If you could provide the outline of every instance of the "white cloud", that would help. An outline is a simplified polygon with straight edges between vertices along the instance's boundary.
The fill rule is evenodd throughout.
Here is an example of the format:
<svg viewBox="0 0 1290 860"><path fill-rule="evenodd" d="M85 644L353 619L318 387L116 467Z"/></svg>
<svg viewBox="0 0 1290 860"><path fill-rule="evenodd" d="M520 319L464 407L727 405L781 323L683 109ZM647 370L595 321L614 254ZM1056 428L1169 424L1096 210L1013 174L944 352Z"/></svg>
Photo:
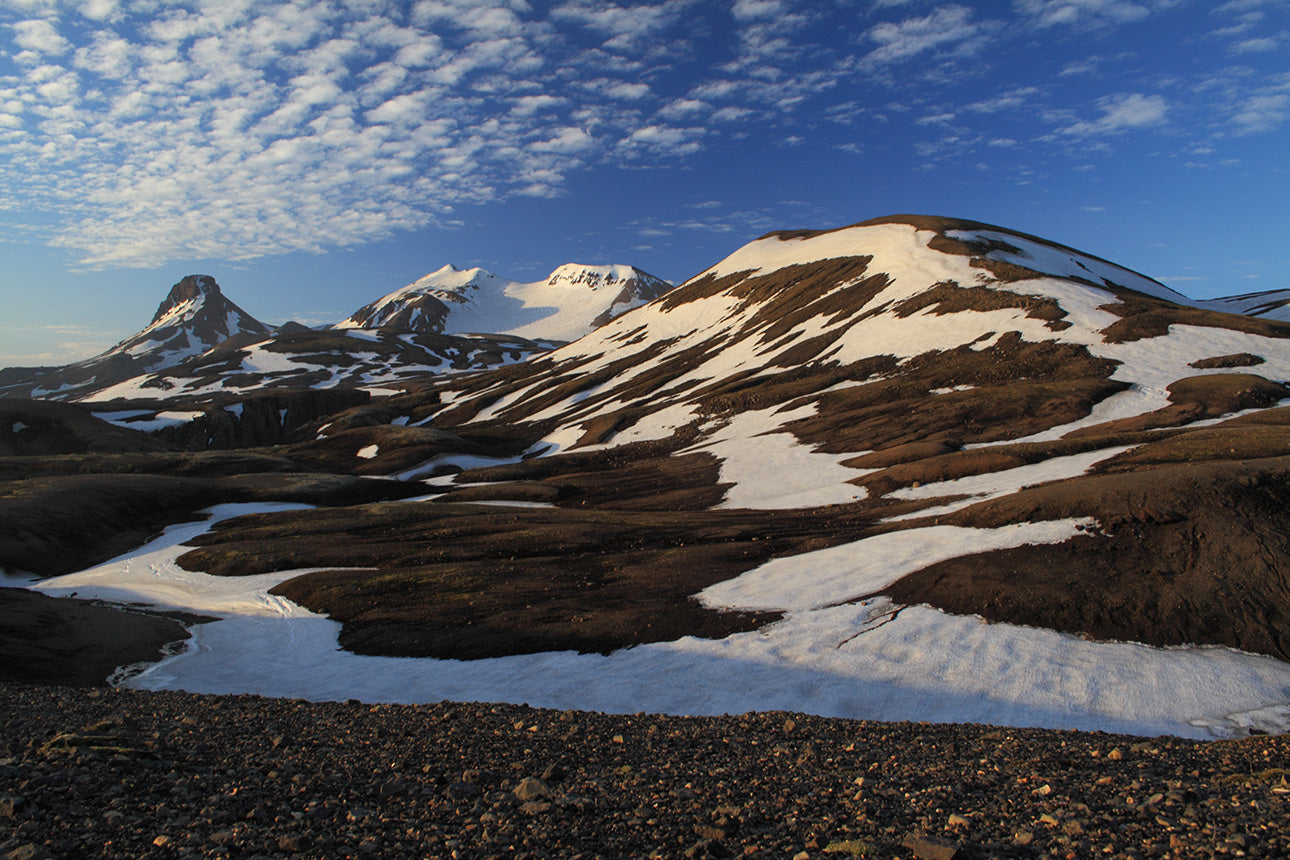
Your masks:
<svg viewBox="0 0 1290 860"><path fill-rule="evenodd" d="M584 129L573 127L567 127L558 130L554 136L544 141L531 145L533 150L539 152L572 153L584 152L596 146L596 139Z"/></svg>
<svg viewBox="0 0 1290 860"><path fill-rule="evenodd" d="M1155 12L1178 6L1181 0L1098 0L1015 0L1014 5L1018 11L1029 18L1033 25L1043 28L1060 25L1110 25L1127 23L1144 19Z"/></svg>
<svg viewBox="0 0 1290 860"><path fill-rule="evenodd" d="M887 63L905 59L933 50L951 50L957 53L970 53L983 46L986 28L972 20L973 11L965 6L949 5L936 9L927 16L906 19L897 23L886 22L876 25L867 32L868 39L880 45L864 58L871 63Z"/></svg>
<svg viewBox="0 0 1290 860"><path fill-rule="evenodd" d="M692 154L701 148L699 142L706 132L701 128L687 128L659 125L648 125L632 132L619 146L620 151L629 157L638 157L643 154L680 156Z"/></svg>
<svg viewBox="0 0 1290 860"><path fill-rule="evenodd" d="M732 106L726 106L713 112L711 117L714 121L722 123L731 123L741 121L754 114L753 110L748 108Z"/></svg>
<svg viewBox="0 0 1290 860"><path fill-rule="evenodd" d="M1232 50L1236 53L1269 52L1277 50L1280 46L1282 39L1277 37L1257 37L1238 42L1232 46Z"/></svg>
<svg viewBox="0 0 1290 860"><path fill-rule="evenodd" d="M1283 93L1252 96L1239 105L1233 117L1239 131L1243 133L1251 133L1269 131L1281 126L1290 116L1290 95Z"/></svg>
<svg viewBox="0 0 1290 860"><path fill-rule="evenodd" d="M104 21L117 17L119 10L118 0L81 0L76 5L78 13L87 18L97 21Z"/></svg>
<svg viewBox="0 0 1290 860"><path fill-rule="evenodd" d="M678 21L682 13L690 4L690 0L666 0L660 4L634 3L624 6L602 0L569 0L554 7L550 12L552 20L574 22L597 32L606 38L605 46L617 51L645 51L651 47L649 42Z"/></svg>
<svg viewBox="0 0 1290 860"><path fill-rule="evenodd" d="M554 24L604 40L654 38L653 48L620 41L617 50L644 52L671 45L662 35L696 4L689 0L623 5L591 0L563 3L548 20L522 0L421 0L402 16L385 2L308 0L272 5L246 0L171 0L159 5L87 0L60 25L56 5L31 6L17 23L0 20L25 65L22 78L0 79L0 208L40 220L50 243L78 253L84 267L149 266L169 260L213 257L232 261L363 243L397 232L451 221L454 207L518 195L549 196L561 193L568 173L607 153L644 166L697 153L709 133L695 121L709 118L711 106L677 92L656 93L638 63L570 49L576 44ZM734 123L751 112L735 102L716 122Z"/></svg>
<svg viewBox="0 0 1290 860"><path fill-rule="evenodd" d="M32 53L54 56L65 54L72 48L72 44L60 34L50 21L43 19L32 19L17 22L8 26L14 31L14 43Z"/></svg>
<svg viewBox="0 0 1290 860"><path fill-rule="evenodd" d="M741 21L779 18L788 12L788 5L782 0L735 0L731 8L731 12L734 18Z"/></svg>
<svg viewBox="0 0 1290 860"><path fill-rule="evenodd" d="M991 114L1018 108L1029 103L1032 99L1040 94L1040 90L1033 86L1026 86L1011 89L992 98L969 103L962 108L971 112Z"/></svg>
<svg viewBox="0 0 1290 860"><path fill-rule="evenodd" d="M1061 129L1062 134L1076 136L1091 136L1120 133L1127 130L1155 126L1164 122L1168 111L1168 104L1162 96L1131 93L1100 98L1096 103L1103 115L1096 120L1077 122Z"/></svg>
<svg viewBox="0 0 1290 860"><path fill-rule="evenodd" d="M616 99L631 100L638 100L647 97L651 93L649 85L640 83L621 82L605 88L606 94Z"/></svg>
<svg viewBox="0 0 1290 860"><path fill-rule="evenodd" d="M952 122L956 116L954 112L950 111L930 115L922 117L915 121L917 125L946 125Z"/></svg>
<svg viewBox="0 0 1290 860"><path fill-rule="evenodd" d="M712 111L712 106L707 102L699 100L683 98L678 98L671 102L659 111L659 116L668 119L674 119L706 113Z"/></svg>
<svg viewBox="0 0 1290 860"><path fill-rule="evenodd" d="M511 112L520 116L531 117L545 110L554 110L568 103L567 99L546 94L522 96L514 100Z"/></svg>

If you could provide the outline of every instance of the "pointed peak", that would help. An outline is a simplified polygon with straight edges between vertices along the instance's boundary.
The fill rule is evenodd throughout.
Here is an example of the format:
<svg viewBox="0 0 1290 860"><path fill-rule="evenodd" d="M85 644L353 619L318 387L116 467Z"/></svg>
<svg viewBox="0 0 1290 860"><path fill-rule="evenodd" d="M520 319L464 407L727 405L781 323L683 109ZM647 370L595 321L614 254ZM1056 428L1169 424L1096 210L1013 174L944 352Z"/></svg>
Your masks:
<svg viewBox="0 0 1290 860"><path fill-rule="evenodd" d="M220 294L220 288L212 276L201 274L187 275L172 287L168 298L180 301L196 298L205 295Z"/></svg>
<svg viewBox="0 0 1290 860"><path fill-rule="evenodd" d="M210 296L222 296L220 289L213 276L201 274L195 274L186 276L173 286L165 299L160 305L152 320L153 324L160 320L169 312L180 304Z"/></svg>

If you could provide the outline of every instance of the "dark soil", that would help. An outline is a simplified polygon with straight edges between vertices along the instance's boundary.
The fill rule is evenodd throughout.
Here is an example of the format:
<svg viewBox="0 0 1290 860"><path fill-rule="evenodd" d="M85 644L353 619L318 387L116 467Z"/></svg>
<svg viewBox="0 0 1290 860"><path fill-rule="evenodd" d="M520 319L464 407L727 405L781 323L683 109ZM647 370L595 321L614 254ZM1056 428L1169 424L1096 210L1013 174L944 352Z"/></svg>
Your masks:
<svg viewBox="0 0 1290 860"><path fill-rule="evenodd" d="M1102 310L1120 316L1120 320L1102 331L1104 340L1109 343L1123 343L1166 335L1170 325L1195 325L1229 330L1276 338L1290 337L1290 323L1239 314L1231 314L1176 304L1125 289L1113 290L1118 301L1101 306Z"/></svg>
<svg viewBox="0 0 1290 860"><path fill-rule="evenodd" d="M11 398L0 398L0 457L70 454L93 452L113 453L163 451L171 449L169 445L145 433L116 426L94 416L88 409L76 405L46 401Z"/></svg>
<svg viewBox="0 0 1290 860"><path fill-rule="evenodd" d="M151 474L74 474L0 482L0 567L49 576L75 571L108 559L141 545L168 525L203 518L202 508L226 502L278 501L328 505L349 504L421 494L425 490L416 485L339 475L266 473L228 476L222 479Z"/></svg>
<svg viewBox="0 0 1290 860"><path fill-rule="evenodd" d="M1109 380L1116 362L1094 358L1082 347L1065 344L1024 342L1014 333L1006 334L987 349L975 350L968 346L917 357L903 364L900 375L818 396L818 414L786 425L800 440L826 452L843 453L915 444L942 443L955 450L965 444L995 441L1031 434L1087 416L1097 402L1125 388L1125 383ZM959 386L972 388L931 396L930 391Z"/></svg>
<svg viewBox="0 0 1290 860"><path fill-rule="evenodd" d="M1200 369L1226 368L1256 366L1265 363L1265 359L1261 356L1245 353L1239 353L1207 358L1191 362L1190 366Z"/></svg>
<svg viewBox="0 0 1290 860"><path fill-rule="evenodd" d="M284 858L575 858L675 857L820 858L1135 858L1283 857L1289 855L1290 736L1211 743L972 725L884 724L778 713L710 717L624 716L482 704L381 705L0 685L0 856L102 858L247 857Z"/></svg>
<svg viewBox="0 0 1290 860"><path fill-rule="evenodd" d="M160 660L167 645L188 639L190 634L178 618L124 609L75 598L55 598L21 588L1 587L0 596L0 682L55 683L76 686L102 686L119 667ZM197 618L186 615L183 620L189 624ZM13 715L6 710L6 720Z"/></svg>
<svg viewBox="0 0 1290 860"><path fill-rule="evenodd" d="M1088 635L1100 639L1128 640L1163 646L1206 642L1290 660L1290 457L1245 462L1172 465L1141 471L1089 476L1020 491L1012 496L978 504L941 522L985 528L1018 521L1087 516L1099 521L1086 535L1055 545L1029 546L951 559L913 573L881 592L901 604L929 603L946 611Z"/></svg>
<svg viewBox="0 0 1290 860"><path fill-rule="evenodd" d="M603 652L644 642L667 641L686 635L717 637L762 626L778 614L719 612L705 609L689 595L777 556L835 544L862 534L872 520L856 511L826 509L776 512L724 511L646 511L507 508L427 502L257 515L225 521L194 542L201 546L179 557L181 566L220 575L240 575L297 567L368 568L307 574L279 585L274 592L344 623L340 644L357 652L466 659L560 649Z"/></svg>

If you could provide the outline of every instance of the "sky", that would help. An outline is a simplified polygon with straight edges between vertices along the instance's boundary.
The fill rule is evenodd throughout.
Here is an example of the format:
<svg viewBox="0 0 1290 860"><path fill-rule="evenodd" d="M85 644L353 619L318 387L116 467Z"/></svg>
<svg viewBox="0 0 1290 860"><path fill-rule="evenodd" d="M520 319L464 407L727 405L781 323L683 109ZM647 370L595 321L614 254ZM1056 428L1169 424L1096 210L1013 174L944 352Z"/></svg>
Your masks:
<svg viewBox="0 0 1290 860"><path fill-rule="evenodd" d="M651 2L487 0L0 0L0 367L62 364L97 354L147 325L171 285L193 272L213 275L231 300L263 322L329 323L443 265L478 266L516 280L539 280L562 263L627 263L678 283L770 230L834 227L898 212L971 218L1043 236L1135 269L1198 299L1290 287L1290 144L1290 0L1004 0L949 4L932 0L655 0Z"/></svg>

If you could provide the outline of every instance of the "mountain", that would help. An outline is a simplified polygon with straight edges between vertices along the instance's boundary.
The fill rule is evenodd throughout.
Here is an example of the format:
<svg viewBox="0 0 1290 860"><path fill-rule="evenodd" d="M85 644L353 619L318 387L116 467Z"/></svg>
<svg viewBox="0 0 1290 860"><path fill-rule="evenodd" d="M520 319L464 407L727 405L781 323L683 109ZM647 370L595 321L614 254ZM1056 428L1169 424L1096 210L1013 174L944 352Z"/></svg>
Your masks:
<svg viewBox="0 0 1290 860"><path fill-rule="evenodd" d="M439 452L399 475L441 493L432 515L415 516L400 506L353 519L326 510L219 528L178 560L187 568L230 574L252 552L263 553L252 570L373 564L373 573L317 572L289 579L274 592L341 622L340 644L360 652L460 659L514 656L513 673L490 663L488 688L564 706L695 710L786 706L854 716L963 719L1206 734L1290 727L1290 512L1290 324L1209 310L1137 272L1046 239L973 221L897 215L835 230L773 232L656 299L566 346L505 369L436 380L431 426L492 445L493 460ZM363 468L409 454L398 434L370 426L331 432L316 444L370 455ZM609 653L607 662L566 660L531 681L522 654L570 650ZM599 690L595 695L544 696L534 686ZM373 532L389 536L378 552L367 541Z"/></svg>
<svg viewBox="0 0 1290 860"><path fill-rule="evenodd" d="M261 323L224 296L214 278L207 275L188 275L173 286L146 327L98 356L62 367L33 369L27 373L10 371L3 379L0 395L65 400L77 399L129 379L179 364L237 336L268 336L273 329Z"/></svg>
<svg viewBox="0 0 1290 860"><path fill-rule="evenodd" d="M1290 323L1216 310L1117 264L1038 236L967 220L901 214L831 230L778 231L751 242L677 287L564 346L477 372L428 375L398 392L296 425L277 447L204 461L202 495L165 506L174 523L253 484L259 501L294 502L280 473L345 478L372 476L413 498L370 505L332 499L309 509L226 507L125 558L41 584L46 592L173 602L172 581L190 590L185 608L226 615L202 640L211 646L133 683L207 691L373 700L506 699L559 708L700 713L781 709L878 719L950 720L1214 737L1290 729ZM132 516L117 496L101 496L104 478L173 477L174 460L141 452L126 459L33 459L19 492L0 496L0 566L35 570L56 543L61 567L105 558L95 541L74 539L76 524ZM324 333L335 341L415 340L433 335L351 329ZM4 522L37 523L36 510L63 523L56 542L37 529L5 538ZM465 306L491 288L465 286ZM435 659L384 662L371 654Z"/></svg>
<svg viewBox="0 0 1290 860"><path fill-rule="evenodd" d="M272 329L256 320L223 295L215 279L206 275L189 275L173 286L147 327L119 344L104 355L125 354L142 361L145 371L174 365L185 359L201 354L237 335L268 335Z"/></svg>
<svg viewBox="0 0 1290 860"><path fill-rule="evenodd" d="M335 329L382 329L399 332L463 334L481 333L508 334L534 340L573 341L619 315L665 293L672 285L631 266L562 264L543 281L524 283L504 279L479 268L464 270L448 265L358 310Z"/></svg>
<svg viewBox="0 0 1290 860"><path fill-rule="evenodd" d="M1219 311L1249 315L1290 322L1290 290L1274 290L1201 301L1196 304Z"/></svg>

